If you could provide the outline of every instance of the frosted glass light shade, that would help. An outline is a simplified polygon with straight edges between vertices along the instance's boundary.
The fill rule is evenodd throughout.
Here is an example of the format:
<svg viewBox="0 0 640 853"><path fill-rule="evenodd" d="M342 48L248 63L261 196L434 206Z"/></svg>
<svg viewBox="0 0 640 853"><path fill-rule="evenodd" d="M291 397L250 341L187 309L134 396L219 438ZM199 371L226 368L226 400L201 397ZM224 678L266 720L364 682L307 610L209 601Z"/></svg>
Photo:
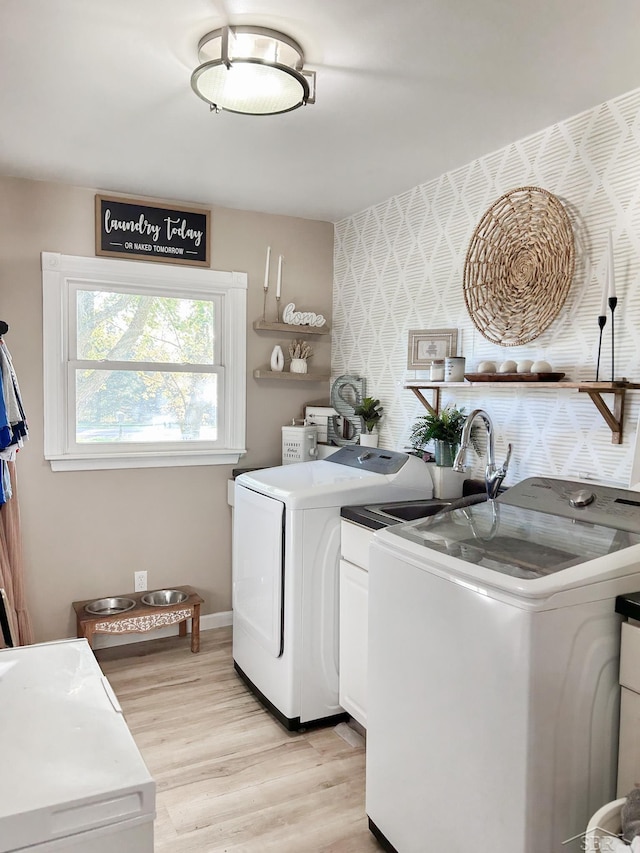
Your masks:
<svg viewBox="0 0 640 853"><path fill-rule="evenodd" d="M301 49L292 39L278 32L261 27L224 27L204 36L199 45L199 58L201 63L192 74L191 83L196 94L211 105L212 109L255 115L272 115L292 110L310 101L309 72L302 72L304 59Z"/></svg>

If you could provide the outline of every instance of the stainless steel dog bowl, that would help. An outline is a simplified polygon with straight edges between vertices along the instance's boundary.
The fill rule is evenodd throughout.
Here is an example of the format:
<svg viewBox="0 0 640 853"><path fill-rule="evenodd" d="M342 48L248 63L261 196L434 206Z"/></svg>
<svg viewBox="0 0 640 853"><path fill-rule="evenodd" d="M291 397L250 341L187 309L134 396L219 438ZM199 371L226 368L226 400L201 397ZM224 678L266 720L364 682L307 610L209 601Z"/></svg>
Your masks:
<svg viewBox="0 0 640 853"><path fill-rule="evenodd" d="M96 615L107 616L125 612L131 609L135 606L135 601L129 598L123 597L110 597L94 601L85 606L85 610L89 613Z"/></svg>
<svg viewBox="0 0 640 853"><path fill-rule="evenodd" d="M151 606L167 606L179 604L185 601L189 596L183 591L168 589L164 589L146 593L141 599L141 603Z"/></svg>

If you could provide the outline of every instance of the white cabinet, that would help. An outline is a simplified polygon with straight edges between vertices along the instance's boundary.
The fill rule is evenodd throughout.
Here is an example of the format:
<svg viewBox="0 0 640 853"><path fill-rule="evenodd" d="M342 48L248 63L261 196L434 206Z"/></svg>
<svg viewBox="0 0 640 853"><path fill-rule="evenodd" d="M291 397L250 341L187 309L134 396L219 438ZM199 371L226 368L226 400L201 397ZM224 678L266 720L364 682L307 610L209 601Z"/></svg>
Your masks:
<svg viewBox="0 0 640 853"><path fill-rule="evenodd" d="M626 796L640 780L640 623L634 621L622 622L621 632L620 681L621 689L620 724L617 793L618 797Z"/></svg>
<svg viewBox="0 0 640 853"><path fill-rule="evenodd" d="M368 586L369 546L374 531L343 520L341 524L340 597L340 673L339 692L340 704L357 722L366 728L367 695L368 615Z"/></svg>
<svg viewBox="0 0 640 853"><path fill-rule="evenodd" d="M358 722L366 728L366 692L368 629L368 572L360 567L341 559L340 564L340 678L339 697L340 705Z"/></svg>
<svg viewBox="0 0 640 853"><path fill-rule="evenodd" d="M640 781L640 695L622 686L620 701L620 730L618 768L617 797L625 797L633 789L636 783Z"/></svg>

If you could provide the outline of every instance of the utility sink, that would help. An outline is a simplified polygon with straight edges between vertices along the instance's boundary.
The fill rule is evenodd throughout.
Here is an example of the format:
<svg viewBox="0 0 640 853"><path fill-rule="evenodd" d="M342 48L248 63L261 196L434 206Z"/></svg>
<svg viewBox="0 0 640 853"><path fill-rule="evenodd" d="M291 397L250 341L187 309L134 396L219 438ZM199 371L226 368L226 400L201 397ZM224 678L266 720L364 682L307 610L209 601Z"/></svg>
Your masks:
<svg viewBox="0 0 640 853"><path fill-rule="evenodd" d="M451 501L431 500L425 500L423 501L411 501L404 503L394 503L387 505L382 505L368 506L367 509L374 512L383 514L397 520L404 521L411 521L437 514L440 511L447 509L451 506Z"/></svg>
<svg viewBox="0 0 640 853"><path fill-rule="evenodd" d="M409 500L394 502L387 501L374 504L355 506L345 506L341 508L341 517L374 530L401 523L415 521L433 516L441 512L446 512L488 500L484 482L469 479L464 481L463 490L463 497L454 499L443 499L437 498Z"/></svg>
<svg viewBox="0 0 640 853"><path fill-rule="evenodd" d="M487 497L486 492L482 494L473 494L458 499L450 500L429 499L370 505L365 507L369 512L389 518L397 522L412 521L431 516L444 511L448 511L473 504L485 501Z"/></svg>

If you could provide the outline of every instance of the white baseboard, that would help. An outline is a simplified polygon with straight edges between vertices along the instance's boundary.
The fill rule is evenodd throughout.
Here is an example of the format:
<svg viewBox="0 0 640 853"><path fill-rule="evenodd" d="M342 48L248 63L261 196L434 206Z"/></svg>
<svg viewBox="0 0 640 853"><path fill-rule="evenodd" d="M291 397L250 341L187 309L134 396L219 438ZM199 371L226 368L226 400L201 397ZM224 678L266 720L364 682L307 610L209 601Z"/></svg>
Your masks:
<svg viewBox="0 0 640 853"><path fill-rule="evenodd" d="M178 625L160 628L145 632L121 634L93 634L93 648L98 649L123 645L178 635ZM200 630L202 631L232 625L232 611L203 615L200 619Z"/></svg>

